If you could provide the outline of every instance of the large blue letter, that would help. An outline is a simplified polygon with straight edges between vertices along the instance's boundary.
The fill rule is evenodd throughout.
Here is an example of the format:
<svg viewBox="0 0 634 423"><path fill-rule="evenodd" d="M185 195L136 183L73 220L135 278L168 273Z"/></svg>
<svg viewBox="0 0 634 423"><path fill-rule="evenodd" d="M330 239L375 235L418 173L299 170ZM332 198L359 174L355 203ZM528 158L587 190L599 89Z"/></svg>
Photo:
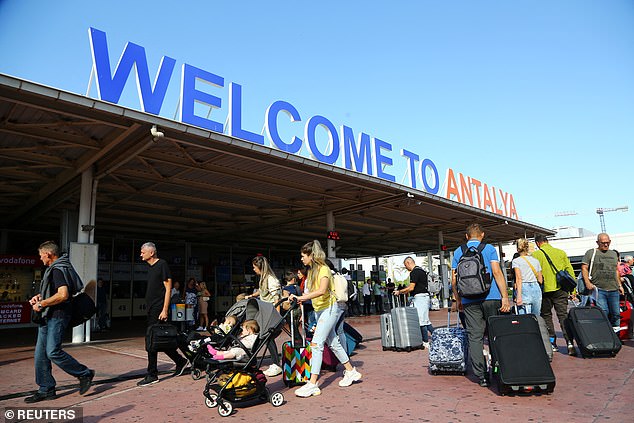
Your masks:
<svg viewBox="0 0 634 423"><path fill-rule="evenodd" d="M137 87L140 94L141 109L146 112L158 115L160 111L175 64L175 60L167 56L163 56L153 87L151 86L147 61L144 47L128 42L115 69L114 75L112 77L105 33L94 28L89 28L89 35L93 59L93 66L96 72L96 82L98 94L101 100L118 103L127 80L134 65L136 70Z"/></svg>
<svg viewBox="0 0 634 423"><path fill-rule="evenodd" d="M181 122L190 124L221 133L223 132L223 124L206 118L199 117L194 114L194 106L196 102L205 104L212 108L221 108L221 99L217 97L195 89L196 79L199 79L212 85L220 87L224 87L224 78L184 63L182 70L181 91L181 98L180 102L181 112Z"/></svg>
<svg viewBox="0 0 634 423"><path fill-rule="evenodd" d="M309 119L305 127L305 138L308 142L309 149L314 159L329 164L333 164L338 160L340 149L339 137L333 124L329 120L322 116L316 115ZM329 134L329 144L328 146L331 151L329 155L325 155L320 152L317 146L315 136L315 132L318 126L321 126L327 130Z"/></svg>
<svg viewBox="0 0 634 423"><path fill-rule="evenodd" d="M373 175L373 172L371 158L371 149L370 136L362 132L359 135L358 145L355 143L354 134L351 128L342 125L343 150L345 161L345 168L348 169L362 172L365 164L367 174ZM354 161L354 170L353 167L353 159Z"/></svg>
<svg viewBox="0 0 634 423"><path fill-rule="evenodd" d="M285 143L279 135L277 124L277 117L280 112L283 111L290 117L291 122L301 121L301 118L296 108L289 103L284 101L276 101L267 108L265 115L265 119L266 131L269 138L279 150L294 154L301 150L302 144L302 139L294 136L290 144Z"/></svg>
<svg viewBox="0 0 634 423"><path fill-rule="evenodd" d="M416 188L416 179L415 164L419 159L418 155L405 149L401 149L401 156L406 157L408 161L409 172L410 176L410 185L412 188Z"/></svg>
<svg viewBox="0 0 634 423"><path fill-rule="evenodd" d="M229 127L229 135L258 144L264 144L264 136L242 129L242 125L241 110L242 106L241 97L241 85L234 83L229 83L229 108L230 112Z"/></svg>
<svg viewBox="0 0 634 423"><path fill-rule="evenodd" d="M393 162L391 158L383 155L382 150L392 151L392 145L377 138L374 138L375 152L376 165L377 171L377 176L390 181L395 182L395 177L383 171L383 163L387 166L392 166Z"/></svg>
<svg viewBox="0 0 634 423"><path fill-rule="evenodd" d="M431 194L437 194L439 187L439 180L438 171L435 164L429 159L425 159L421 162L420 169L420 176L425 187L425 191ZM434 180L435 184L434 187L431 187L427 179L427 175L426 168L430 168L433 173Z"/></svg>

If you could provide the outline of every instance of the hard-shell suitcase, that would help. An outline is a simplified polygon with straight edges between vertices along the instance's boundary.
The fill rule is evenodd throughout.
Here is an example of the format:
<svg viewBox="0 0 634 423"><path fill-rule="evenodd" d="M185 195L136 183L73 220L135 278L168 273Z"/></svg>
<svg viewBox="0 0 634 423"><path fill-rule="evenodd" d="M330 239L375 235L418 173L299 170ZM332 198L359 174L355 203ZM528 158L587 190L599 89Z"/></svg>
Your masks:
<svg viewBox="0 0 634 423"><path fill-rule="evenodd" d="M356 340L357 344L363 342L363 336L354 328L349 324L346 322L343 323L344 331Z"/></svg>
<svg viewBox="0 0 634 423"><path fill-rule="evenodd" d="M615 356L621 350L621 343L611 326L606 314L600 307L576 307L570 309L565 324L571 336L573 336L581 353L582 357Z"/></svg>
<svg viewBox="0 0 634 423"><path fill-rule="evenodd" d="M451 316L451 306L448 312L448 323L447 327L437 328L432 332L429 353L429 370L432 375L443 374L466 374L466 361L468 348L467 337L465 329L457 326L452 327L450 322Z"/></svg>
<svg viewBox="0 0 634 423"><path fill-rule="evenodd" d="M283 383L288 387L305 384L310 379L311 373L311 363L312 354L311 347L306 341L305 337L302 337L302 345L295 345L293 314L291 312L291 341L284 342L282 345L282 375ZM301 314L303 316L303 309Z"/></svg>
<svg viewBox="0 0 634 423"><path fill-rule="evenodd" d="M395 349L398 351L409 351L422 348L423 342L417 310L414 307L400 306L391 309L392 323L394 337Z"/></svg>
<svg viewBox="0 0 634 423"><path fill-rule="evenodd" d="M357 346L363 339L359 332L352 327L348 324L344 322L344 328L343 326L344 331L345 339L339 341L346 343L345 348L348 356L352 355Z"/></svg>
<svg viewBox="0 0 634 423"><path fill-rule="evenodd" d="M394 334L392 322L392 317L390 313L385 313L380 316L381 339L382 343L382 347L383 351L390 350L394 350L395 348Z"/></svg>
<svg viewBox="0 0 634 423"><path fill-rule="evenodd" d="M336 372L338 366L340 362L327 344L324 344L324 348L323 352L321 369L327 371Z"/></svg>
<svg viewBox="0 0 634 423"><path fill-rule="evenodd" d="M552 362L553 356L553 350L551 345L547 326L545 320L539 315L535 315L536 319L537 319L545 351L550 361ZM519 315L522 314L527 314L525 306L514 306L515 314Z"/></svg>
<svg viewBox="0 0 634 423"><path fill-rule="evenodd" d="M632 325L632 304L626 300L622 300L620 303L620 330L618 334L620 340L632 339L634 334L634 329Z"/></svg>
<svg viewBox="0 0 634 423"><path fill-rule="evenodd" d="M493 375L497 381L499 391L501 395L512 393L551 393L555 386L555 377L545 350L537 318L531 314L511 315L489 316L488 321L488 329L489 347L491 352Z"/></svg>

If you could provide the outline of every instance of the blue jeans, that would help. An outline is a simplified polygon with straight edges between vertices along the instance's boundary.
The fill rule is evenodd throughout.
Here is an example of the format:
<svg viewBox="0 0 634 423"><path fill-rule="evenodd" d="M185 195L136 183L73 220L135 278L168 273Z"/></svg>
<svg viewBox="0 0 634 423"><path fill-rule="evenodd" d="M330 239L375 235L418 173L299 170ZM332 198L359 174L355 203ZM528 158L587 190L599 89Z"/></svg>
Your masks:
<svg viewBox="0 0 634 423"><path fill-rule="evenodd" d="M52 367L51 363L53 363L70 375L78 378L90 375L90 370L84 365L80 363L62 349L62 341L65 330L70 320L70 315L67 315L63 318L48 318L45 324L39 326L38 332L38 336L35 349L35 368L36 382L39 387L39 393L47 393L55 390L56 382L52 374Z"/></svg>
<svg viewBox="0 0 634 423"><path fill-rule="evenodd" d="M344 310L335 303L330 307L324 310L319 311L315 311L317 324L311 344L312 353L311 366L311 374L320 374L323 357L324 344L327 342L334 354L341 363L347 363L349 359L337 336L336 329L337 323Z"/></svg>
<svg viewBox="0 0 634 423"><path fill-rule="evenodd" d="M541 288L537 282L523 282L522 285L522 301L526 308L526 313L537 315L540 315L541 311L542 295Z"/></svg>
<svg viewBox="0 0 634 423"><path fill-rule="evenodd" d="M598 289L598 293L597 306L605 311L612 326L613 327L620 327L620 317L619 294L619 290L607 291L602 289Z"/></svg>

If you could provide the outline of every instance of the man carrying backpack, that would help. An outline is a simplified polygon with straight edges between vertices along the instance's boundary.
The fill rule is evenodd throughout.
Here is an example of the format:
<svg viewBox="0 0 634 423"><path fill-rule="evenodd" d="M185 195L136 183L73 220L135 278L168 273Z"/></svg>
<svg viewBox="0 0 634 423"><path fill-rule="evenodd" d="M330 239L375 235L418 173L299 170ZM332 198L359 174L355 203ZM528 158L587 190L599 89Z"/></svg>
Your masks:
<svg viewBox="0 0 634 423"><path fill-rule="evenodd" d="M485 235L481 225L474 223L468 226L466 230L467 243L462 245L454 251L454 257L452 263L452 287L458 310L464 310L466 326L469 344L469 355L474 373L482 387L488 386L489 382L483 350L484 336L488 317L497 314L510 311L510 306L506 283L501 269L497 252L493 246L482 242Z"/></svg>

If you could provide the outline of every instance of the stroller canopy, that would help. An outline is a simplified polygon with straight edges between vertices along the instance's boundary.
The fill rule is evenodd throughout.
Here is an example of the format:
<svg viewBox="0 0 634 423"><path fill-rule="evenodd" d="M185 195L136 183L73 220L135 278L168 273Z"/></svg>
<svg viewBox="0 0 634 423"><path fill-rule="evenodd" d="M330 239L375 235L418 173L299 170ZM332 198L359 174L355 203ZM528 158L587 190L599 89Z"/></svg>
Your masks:
<svg viewBox="0 0 634 423"><path fill-rule="evenodd" d="M239 321L250 320L256 320L260 328L260 334L264 334L271 328L280 324L281 316L272 303L265 302L256 298L251 298L237 302L227 311L226 316L233 315L237 317Z"/></svg>

